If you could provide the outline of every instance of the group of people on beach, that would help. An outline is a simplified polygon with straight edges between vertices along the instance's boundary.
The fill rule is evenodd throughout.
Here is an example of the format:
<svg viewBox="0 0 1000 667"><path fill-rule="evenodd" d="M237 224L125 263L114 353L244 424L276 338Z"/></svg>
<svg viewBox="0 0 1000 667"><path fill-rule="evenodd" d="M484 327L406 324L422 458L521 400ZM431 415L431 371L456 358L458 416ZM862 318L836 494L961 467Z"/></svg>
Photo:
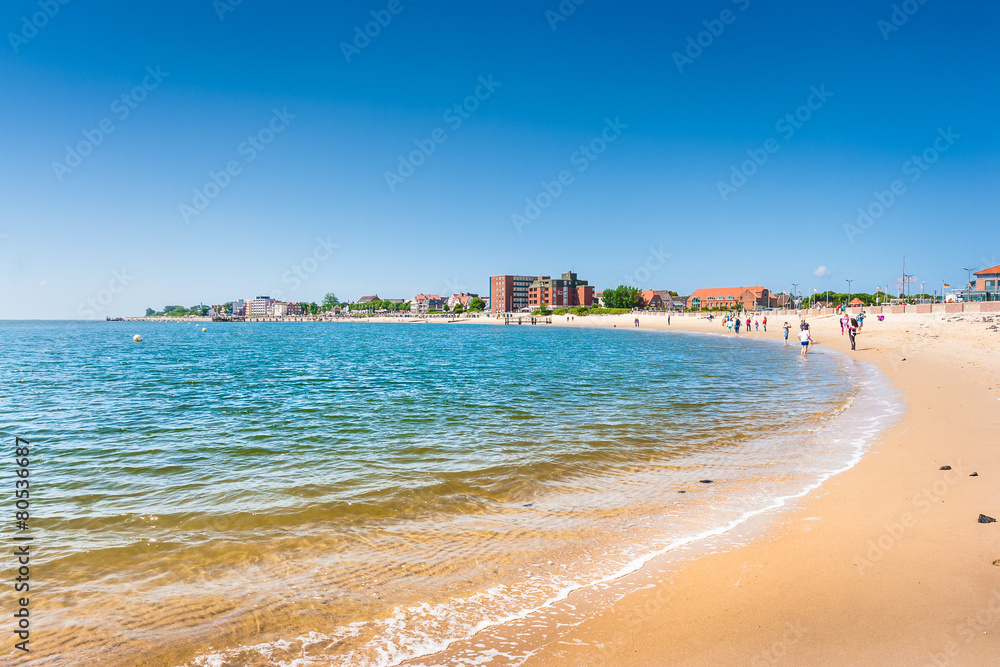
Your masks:
<svg viewBox="0 0 1000 667"><path fill-rule="evenodd" d="M740 327L744 322L739 316L727 315L723 321L723 326L726 326L730 332L740 333ZM748 314L745 321L745 331L750 332L752 323L756 331L760 331L762 325L763 331L767 332L767 318L765 314L762 319L752 320ZM714 318L710 316L710 321Z"/></svg>
<svg viewBox="0 0 1000 667"><path fill-rule="evenodd" d="M744 321L740 315L728 314L723 320L723 326L728 328L729 332L740 333L741 327L745 327L744 332L750 332L753 325L755 331L760 331L761 325L766 333L767 329L767 315L755 320L748 313ZM856 336L860 333L866 316L863 309L856 317L851 317L845 308L842 308L840 322L842 335L848 335L852 351L856 351ZM812 341L809 325L802 319L798 336L800 343L802 356L806 356ZM785 346L789 344L791 325L786 321L783 325L783 336ZM884 320L883 316L878 316L879 321ZM715 316L709 315L710 322ZM759 317L759 313L754 315Z"/></svg>

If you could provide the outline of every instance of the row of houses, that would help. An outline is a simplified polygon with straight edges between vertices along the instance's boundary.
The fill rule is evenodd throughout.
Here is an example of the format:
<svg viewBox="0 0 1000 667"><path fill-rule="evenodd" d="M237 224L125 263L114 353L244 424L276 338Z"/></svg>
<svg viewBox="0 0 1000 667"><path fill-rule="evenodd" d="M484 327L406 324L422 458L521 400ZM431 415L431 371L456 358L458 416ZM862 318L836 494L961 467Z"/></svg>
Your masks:
<svg viewBox="0 0 1000 667"><path fill-rule="evenodd" d="M695 310L726 309L741 308L745 310L757 310L769 308L790 308L793 300L790 294L775 294L763 286L740 287L706 288L695 290L688 299L688 308Z"/></svg>
<svg viewBox="0 0 1000 667"><path fill-rule="evenodd" d="M565 272L558 279L547 276L496 275L490 277L490 294L486 297L464 292L445 297L438 294L416 294L409 301L409 312L416 314L425 314L431 311L451 310L460 305L468 311L473 298L483 298L487 311L497 313L535 310L543 305L552 308L590 307L602 305L603 291L597 291L585 280L581 280L575 272ZM689 296L681 296L666 290L644 290L640 292L643 308L653 310L703 310L740 308L747 310L791 307L792 297L787 294L775 294L763 286L704 288L696 290ZM232 315L239 317L282 317L303 315L301 304L276 300L268 296L259 296L245 301L241 299L233 302ZM375 294L361 297L356 304L405 304L404 299L384 299ZM994 267L994 274L985 274L991 279L981 278L981 289L1000 289L1000 267Z"/></svg>
<svg viewBox="0 0 1000 667"><path fill-rule="evenodd" d="M417 314L425 314L432 310L443 311L446 305L449 310L454 310L456 306L461 306L464 310L469 310L472 300L476 298L481 298L484 302L486 310L489 310L489 298L483 298L475 293L467 293L463 292L454 294L446 298L436 294L418 294L413 297L410 302L410 312Z"/></svg>
<svg viewBox="0 0 1000 667"><path fill-rule="evenodd" d="M222 306L213 306L210 312L210 316L223 315L231 315L235 317L275 317L298 316L303 314L301 303L295 302L287 302L274 299L269 296L257 296L249 300L238 299L233 301L231 313L223 312Z"/></svg>

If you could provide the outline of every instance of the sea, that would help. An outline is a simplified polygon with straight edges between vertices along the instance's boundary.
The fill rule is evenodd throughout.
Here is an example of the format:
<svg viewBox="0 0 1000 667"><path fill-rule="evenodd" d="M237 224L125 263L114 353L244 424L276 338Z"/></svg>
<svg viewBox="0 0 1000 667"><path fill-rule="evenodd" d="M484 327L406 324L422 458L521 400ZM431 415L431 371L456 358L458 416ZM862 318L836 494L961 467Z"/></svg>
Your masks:
<svg viewBox="0 0 1000 667"><path fill-rule="evenodd" d="M388 667L414 660L434 665L434 653L485 628L522 618L588 586L634 572L654 557L733 529L753 516L776 511L855 463L902 410L899 398L874 368L820 347L803 359L797 347L730 334L697 334L629 328L404 323L0 322L0 436L4 438L3 531L7 545L16 534L31 536L31 665L306 666ZM20 532L14 522L14 437L30 441L30 524Z"/></svg>

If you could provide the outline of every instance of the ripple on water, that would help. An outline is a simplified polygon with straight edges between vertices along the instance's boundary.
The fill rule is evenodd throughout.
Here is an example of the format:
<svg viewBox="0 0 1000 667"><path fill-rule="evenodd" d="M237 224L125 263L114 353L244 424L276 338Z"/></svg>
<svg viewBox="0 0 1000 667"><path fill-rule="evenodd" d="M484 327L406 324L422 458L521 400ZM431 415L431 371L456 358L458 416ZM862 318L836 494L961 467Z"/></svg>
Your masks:
<svg viewBox="0 0 1000 667"><path fill-rule="evenodd" d="M867 435L845 440L830 433L848 433L855 408L842 412L865 386L854 369L833 355L818 355L803 364L793 349L726 338L638 332L528 328L295 324L217 326L208 338L181 324L1 323L0 328L0 402L11 430L33 437L41 512L35 525L48 548L38 556L50 586L52 651L38 663L143 664L286 664L296 654L331 664L386 665L544 604L573 587L620 571L682 538L726 525L843 465ZM867 417L866 428L875 433L888 408ZM134 332L144 336L142 347L124 343Z"/></svg>

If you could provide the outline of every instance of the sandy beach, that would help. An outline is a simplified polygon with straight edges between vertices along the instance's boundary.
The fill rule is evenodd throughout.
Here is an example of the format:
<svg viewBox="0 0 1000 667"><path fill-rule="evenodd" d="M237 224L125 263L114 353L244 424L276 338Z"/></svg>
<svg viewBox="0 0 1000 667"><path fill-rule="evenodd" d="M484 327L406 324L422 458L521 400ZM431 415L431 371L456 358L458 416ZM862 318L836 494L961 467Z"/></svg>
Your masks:
<svg viewBox="0 0 1000 667"><path fill-rule="evenodd" d="M526 665L809 665L994 665L1000 652L1000 523L978 523L980 513L1000 519L1000 435L1000 315L993 313L886 315L884 322L868 317L853 354L834 316L809 318L818 353L833 349L877 365L903 395L908 411L857 464L786 508L756 517L729 533L665 554L623 579L576 591L541 612L492 628L409 665L469 664L470 655L492 655L489 664L507 664L505 649L515 645L533 650ZM640 328L725 333L720 320L680 317L640 316ZM633 316L553 318L553 325L633 327ZM769 318L768 330L742 336L780 339L783 317ZM796 388L791 386L780 400L794 400ZM792 339L799 328L793 319Z"/></svg>

